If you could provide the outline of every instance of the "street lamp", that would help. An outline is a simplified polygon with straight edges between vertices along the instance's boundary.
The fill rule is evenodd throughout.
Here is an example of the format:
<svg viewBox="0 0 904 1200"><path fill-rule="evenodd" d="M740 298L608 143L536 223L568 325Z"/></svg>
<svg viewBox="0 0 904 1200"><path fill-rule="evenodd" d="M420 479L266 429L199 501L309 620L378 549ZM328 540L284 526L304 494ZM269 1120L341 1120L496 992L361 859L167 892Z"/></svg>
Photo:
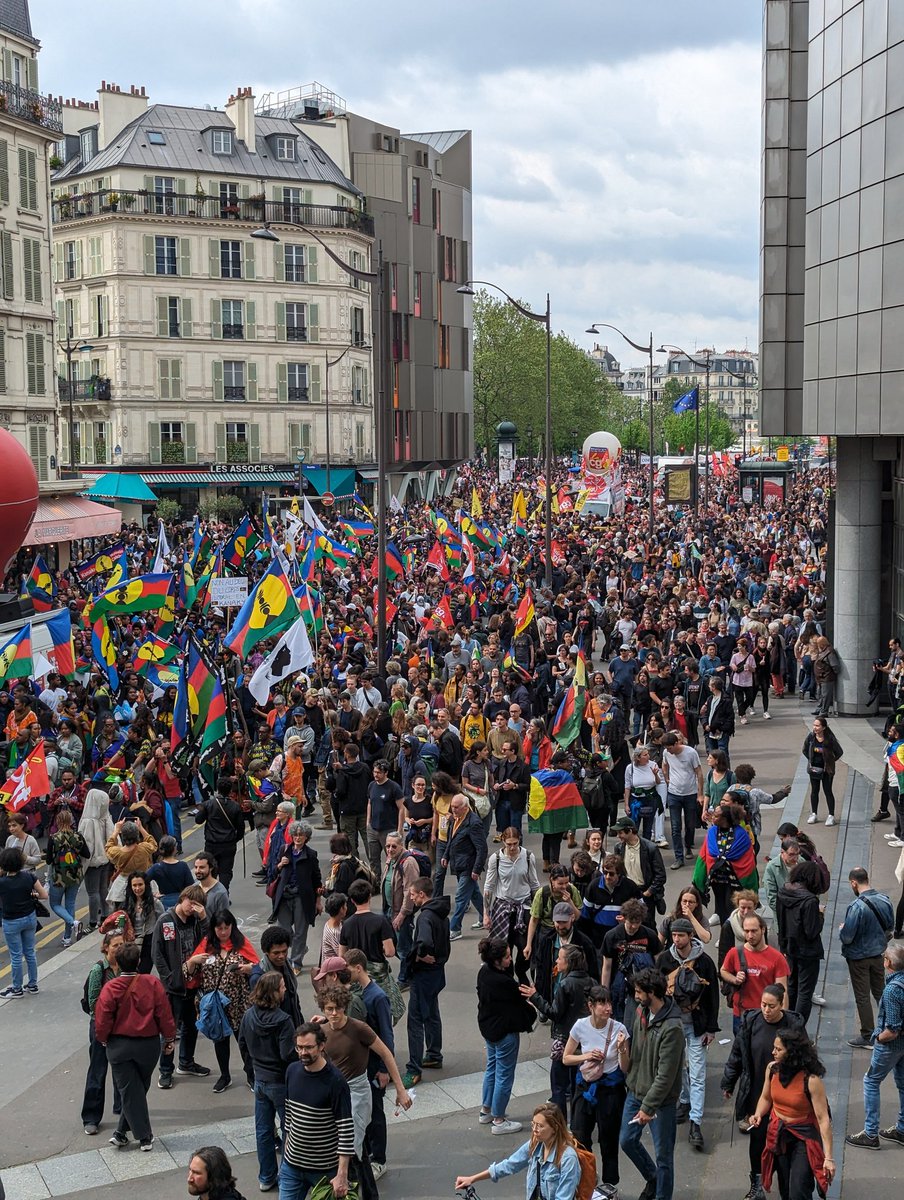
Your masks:
<svg viewBox="0 0 904 1200"><path fill-rule="evenodd" d="M71 325L67 320L66 342L58 342L58 347L66 357L67 371L69 450L69 470L74 472L75 464L75 430L72 365L73 356L77 353L90 353L94 349L91 344L77 339L73 342Z"/></svg>
<svg viewBox="0 0 904 1200"><path fill-rule="evenodd" d="M655 471L654 462L654 403L653 398L654 386L653 335L651 330L649 343L645 345L635 342L616 326L603 322L596 322L587 329L587 333L597 333L599 327L609 328L617 333L636 350L649 356L649 410L648 415L649 453L648 500L649 510L648 521L649 537L653 539L655 528L654 499ZM658 352L662 352L661 346Z"/></svg>
<svg viewBox="0 0 904 1200"><path fill-rule="evenodd" d="M706 382L705 460L704 469L704 509L708 508L708 501L710 465L709 441L710 437L710 377L713 351L708 348L704 351L706 355L705 362L701 362L679 347L672 345L664 345L659 348L659 352L666 353L677 353L699 368L705 368ZM696 408L696 455L695 464L699 472L700 408L699 399ZM697 512L699 513L700 503L698 486L697 491Z"/></svg>
<svg viewBox="0 0 904 1200"><path fill-rule="evenodd" d="M532 471L533 467L533 438L534 432L532 426L528 426L526 430L527 452L529 460L529 470Z"/></svg>
<svg viewBox="0 0 904 1200"><path fill-rule="evenodd" d="M327 354L325 365L325 381L324 394L326 431L325 448L326 456L325 469L326 473L325 488L326 493L330 493L331 453L330 404L329 382L330 368L339 364L351 350L356 349L367 351L372 349L365 345L352 344L347 347L334 359L330 359Z"/></svg>
<svg viewBox="0 0 904 1200"><path fill-rule="evenodd" d="M545 549L545 568L544 581L547 588L552 588L552 543L551 520L553 451L552 440L551 395L551 317L550 296L547 292L545 313L538 313L524 306L498 285L491 282L471 279L456 290L459 294L474 296L474 284L498 290L516 310L528 319L545 325L546 333L546 381L545 404L545 495L546 512L544 545Z"/></svg>
<svg viewBox="0 0 904 1200"><path fill-rule="evenodd" d="M577 441L578 431L573 428L571 432L572 448L572 459L574 459L576 452L576 447Z"/></svg>
<svg viewBox="0 0 904 1200"><path fill-rule="evenodd" d="M296 220L285 220L281 223L300 229L316 241L330 259L352 278L360 282L377 284L377 303L372 305L373 345L377 352L379 388L375 412L375 436L377 452L378 488L377 523L378 559L380 566L377 579L377 651L380 671L385 667L387 642L386 627L387 596L385 570L387 538L388 451L385 406L385 371L386 367L384 307L385 282L382 246L378 252L378 267L376 271L365 271L346 262L308 225ZM263 226L250 234L252 238L276 243L281 239L271 229L268 221Z"/></svg>
<svg viewBox="0 0 904 1200"><path fill-rule="evenodd" d="M748 412L747 401L747 381L750 373L746 370L742 373L736 372L725 366L724 369L726 373L735 378L740 380L742 385L742 460L746 458L746 448L747 442L746 425Z"/></svg>

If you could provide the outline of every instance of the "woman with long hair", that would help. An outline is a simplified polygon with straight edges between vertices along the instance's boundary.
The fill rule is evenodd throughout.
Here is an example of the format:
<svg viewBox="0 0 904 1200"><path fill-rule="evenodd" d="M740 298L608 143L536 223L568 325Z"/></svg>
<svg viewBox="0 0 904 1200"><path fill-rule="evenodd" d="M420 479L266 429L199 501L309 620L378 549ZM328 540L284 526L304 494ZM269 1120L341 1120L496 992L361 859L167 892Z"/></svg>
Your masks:
<svg viewBox="0 0 904 1200"><path fill-rule="evenodd" d="M146 872L137 871L130 874L127 881L125 899L123 907L132 925L135 941L141 947L141 956L138 969L139 974L149 974L152 969L152 959L151 955L153 931L159 918L163 913L164 909L162 902L155 896Z"/></svg>
<svg viewBox="0 0 904 1200"><path fill-rule="evenodd" d="M659 931L662 936L664 946L671 944L671 928L673 920L682 919L690 920L694 928L694 936L707 945L711 941L712 935L704 909L702 896L695 884L689 884L679 892L674 909L662 921Z"/></svg>
<svg viewBox="0 0 904 1200"><path fill-rule="evenodd" d="M523 848L521 834L514 826L503 830L501 847L488 857L484 887L484 925L494 939L502 939L516 954L515 971L521 983L529 982L528 960L524 953L532 898L541 885L533 853Z"/></svg>
<svg viewBox="0 0 904 1200"><path fill-rule="evenodd" d="M520 1122L509 1120L506 1114L513 1086L521 1033L531 1031L536 1019L536 1011L522 996L512 973L512 953L508 942L504 938L488 937L479 941L478 952L483 964L478 972L476 988L478 999L477 1022L486 1047L487 1065L484 1079L479 1120L482 1125L492 1123L493 1133L500 1134L521 1132Z"/></svg>
<svg viewBox="0 0 904 1200"><path fill-rule="evenodd" d="M711 890L720 924L728 919L732 910L731 895L741 888L757 889L759 885L755 854L751 837L742 824L743 810L735 806L723 803L714 810L714 819L707 831L694 871L692 882L704 898Z"/></svg>
<svg viewBox="0 0 904 1200"><path fill-rule="evenodd" d="M73 940L79 940L82 932L81 922L76 917L77 895L84 875L84 861L90 857L90 852L83 836L74 830L71 810L64 809L57 812L55 833L48 839L45 855L49 870L50 885L49 890L51 911L64 921L63 947L68 947Z"/></svg>
<svg viewBox="0 0 904 1200"><path fill-rule="evenodd" d="M106 843L115 834L115 827L109 812L109 799L107 793L98 788L90 788L86 796L84 806L77 830L83 837L89 850L89 855L85 862L84 882L89 904L88 932L93 931L104 918L104 899L107 892L110 873L110 863L105 850Z"/></svg>
<svg viewBox="0 0 904 1200"><path fill-rule="evenodd" d="M505 1160L491 1164L489 1168L472 1175L459 1175L454 1184L457 1191L485 1179L495 1181L526 1170L525 1195L528 1200L574 1200L581 1175L581 1166L574 1137L569 1130L561 1110L554 1104L547 1102L536 1107L532 1113L531 1138Z"/></svg>
<svg viewBox="0 0 904 1200"><path fill-rule="evenodd" d="M807 734L802 747L802 753L807 762L807 771L810 781L810 798L811 812L807 819L808 824L817 824L820 787L825 797L828 813L825 824L832 827L836 824L833 785L837 762L842 756L842 749L824 716L817 715L814 719L811 732Z"/></svg>

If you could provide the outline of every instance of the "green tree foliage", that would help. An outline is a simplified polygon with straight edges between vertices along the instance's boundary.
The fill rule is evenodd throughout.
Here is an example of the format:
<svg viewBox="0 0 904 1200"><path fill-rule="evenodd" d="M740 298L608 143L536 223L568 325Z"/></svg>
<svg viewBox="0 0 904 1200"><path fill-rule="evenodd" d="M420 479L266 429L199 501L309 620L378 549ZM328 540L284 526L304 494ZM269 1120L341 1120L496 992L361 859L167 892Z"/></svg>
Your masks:
<svg viewBox="0 0 904 1200"><path fill-rule="evenodd" d="M678 414L674 412L674 402L690 389L675 378L667 380L658 403L657 428L662 431L657 439L658 445L663 446L666 441L672 453L679 453L682 446L690 454L697 439L697 413L693 410ZM709 443L712 450L720 451L731 445L735 437L735 432L730 422L717 405L708 403L706 389L700 388L700 403L699 426L701 448L705 445L707 412L709 410Z"/></svg>
<svg viewBox="0 0 904 1200"><path fill-rule="evenodd" d="M172 522L180 519L182 515L182 506L176 501L166 498L162 498L157 500L156 509L157 516L166 523Z"/></svg>

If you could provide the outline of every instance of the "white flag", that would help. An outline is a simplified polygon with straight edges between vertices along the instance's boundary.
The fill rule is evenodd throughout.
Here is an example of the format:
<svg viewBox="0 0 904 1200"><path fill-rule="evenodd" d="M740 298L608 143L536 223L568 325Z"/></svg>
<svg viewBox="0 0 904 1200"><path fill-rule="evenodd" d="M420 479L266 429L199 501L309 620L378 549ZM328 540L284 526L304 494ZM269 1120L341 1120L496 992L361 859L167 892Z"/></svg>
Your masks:
<svg viewBox="0 0 904 1200"><path fill-rule="evenodd" d="M169 557L171 550L166 537L163 520L159 518L158 531L158 537L156 557L152 570L155 573L162 573L166 571L166 565L165 560Z"/></svg>
<svg viewBox="0 0 904 1200"><path fill-rule="evenodd" d="M390 494L389 501L389 506L392 512L403 513L404 509L397 497L393 494Z"/></svg>
<svg viewBox="0 0 904 1200"><path fill-rule="evenodd" d="M290 629L285 632L273 650L253 674L248 685L248 689L261 706L266 703L271 690L287 678L313 664L316 658L303 620L300 616Z"/></svg>
<svg viewBox="0 0 904 1200"><path fill-rule="evenodd" d="M310 528L316 529L322 532L326 532L326 528L311 507L309 501L305 495L303 501L302 515L305 522Z"/></svg>

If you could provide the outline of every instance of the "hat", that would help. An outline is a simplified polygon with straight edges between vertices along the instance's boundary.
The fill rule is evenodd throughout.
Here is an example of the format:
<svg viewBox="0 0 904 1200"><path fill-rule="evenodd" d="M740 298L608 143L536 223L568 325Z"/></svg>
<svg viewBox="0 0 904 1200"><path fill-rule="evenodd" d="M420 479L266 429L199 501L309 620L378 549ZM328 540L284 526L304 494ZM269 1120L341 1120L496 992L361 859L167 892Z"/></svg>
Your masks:
<svg viewBox="0 0 904 1200"><path fill-rule="evenodd" d="M615 834L628 831L637 832L637 825L632 819L626 816L621 816L609 829L609 834Z"/></svg>
<svg viewBox="0 0 904 1200"><path fill-rule="evenodd" d="M286 748L294 744L302 744L303 740L300 736L294 735L288 738L286 742Z"/></svg>
<svg viewBox="0 0 904 1200"><path fill-rule="evenodd" d="M319 972L314 976L314 980L318 982L323 980L327 974L337 973L341 971L346 970L348 965L344 958L337 956L329 956L323 960Z"/></svg>
<svg viewBox="0 0 904 1200"><path fill-rule="evenodd" d="M460 635L456 634L452 639L452 644L453 646L457 645L458 646L462 645L462 640Z"/></svg>
<svg viewBox="0 0 904 1200"><path fill-rule="evenodd" d="M695 931L694 926L690 920L684 917L675 918L671 923L670 928L671 933L680 933L693 934Z"/></svg>
<svg viewBox="0 0 904 1200"><path fill-rule="evenodd" d="M553 921L564 921L573 919L577 915L574 907L571 903L561 902L555 905L553 909L552 916Z"/></svg>
<svg viewBox="0 0 904 1200"><path fill-rule="evenodd" d="M626 643L619 646L619 651L631 651L631 646Z"/></svg>

